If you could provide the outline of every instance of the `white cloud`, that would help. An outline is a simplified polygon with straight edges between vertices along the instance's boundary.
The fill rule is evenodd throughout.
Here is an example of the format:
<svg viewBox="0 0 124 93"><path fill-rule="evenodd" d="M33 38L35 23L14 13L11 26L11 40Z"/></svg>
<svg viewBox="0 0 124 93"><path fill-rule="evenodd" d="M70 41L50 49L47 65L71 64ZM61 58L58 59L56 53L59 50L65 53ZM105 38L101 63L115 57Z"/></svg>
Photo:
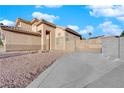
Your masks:
<svg viewBox="0 0 124 93"><path fill-rule="evenodd" d="M35 8L42 8L42 5L36 5Z"/></svg>
<svg viewBox="0 0 124 93"><path fill-rule="evenodd" d="M61 5L36 5L35 8L40 8L44 7L51 8L59 8L63 6Z"/></svg>
<svg viewBox="0 0 124 93"><path fill-rule="evenodd" d="M81 29L77 26L75 25L68 25L66 26L76 31L82 35L88 34L89 32L93 33L94 29L94 27L90 25L87 25L83 30L79 30Z"/></svg>
<svg viewBox="0 0 124 93"><path fill-rule="evenodd" d="M88 6L89 10L90 9L92 10L89 12L91 16L100 17L100 16L107 17L113 17L120 21L123 21L124 23L124 17L123 19L124 15L124 11L123 13L124 9L124 6L120 5L112 5L114 6L110 5L112 6Z"/></svg>
<svg viewBox="0 0 124 93"><path fill-rule="evenodd" d="M124 12L121 11L124 11L124 6L118 5L114 6L89 6L90 10L91 8L90 15L95 16L103 16L110 17L123 16L124 14Z"/></svg>
<svg viewBox="0 0 124 93"><path fill-rule="evenodd" d="M60 17L58 16L46 14L39 12L33 12L32 15L34 18L43 19L44 19L48 21L52 22Z"/></svg>
<svg viewBox="0 0 124 93"><path fill-rule="evenodd" d="M124 16L120 16L122 17L117 17L117 19L123 22L124 22Z"/></svg>
<svg viewBox="0 0 124 93"><path fill-rule="evenodd" d="M63 6L61 5L44 5L45 7L50 8L59 8Z"/></svg>
<svg viewBox="0 0 124 93"><path fill-rule="evenodd" d="M15 22L5 19L3 20L1 20L0 23L4 23L2 24L9 26L14 26L15 24Z"/></svg>
<svg viewBox="0 0 124 93"><path fill-rule="evenodd" d="M78 32L81 34L88 34L89 32L93 33L94 29L94 27L89 25L87 26L82 30Z"/></svg>
<svg viewBox="0 0 124 93"><path fill-rule="evenodd" d="M118 35L116 36L120 35L123 30L117 25L114 24L110 21L106 21L99 25L99 26L103 31L105 34L106 35Z"/></svg>
<svg viewBox="0 0 124 93"><path fill-rule="evenodd" d="M79 27L75 25L67 25L67 27L72 29L75 30L79 30Z"/></svg>

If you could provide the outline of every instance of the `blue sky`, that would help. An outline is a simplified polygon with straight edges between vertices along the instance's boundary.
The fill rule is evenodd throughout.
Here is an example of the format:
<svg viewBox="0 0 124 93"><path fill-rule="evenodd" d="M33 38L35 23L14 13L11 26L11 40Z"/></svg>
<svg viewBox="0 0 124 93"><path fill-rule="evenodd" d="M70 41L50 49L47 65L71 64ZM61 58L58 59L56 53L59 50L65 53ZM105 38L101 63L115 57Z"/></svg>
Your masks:
<svg viewBox="0 0 124 93"><path fill-rule="evenodd" d="M123 31L124 27L124 6L95 6L71 5L63 5L65 6L59 5L54 6L56 5L37 6L31 5L33 6L26 5L28 6L16 6L18 5L12 6L13 5L7 6L2 6L1 4L0 9L0 22L4 23L6 25L14 26L16 18L23 18L29 20L29 21L33 19L31 18L45 19L58 25L66 27L69 27L75 30L81 34L82 34L82 36L87 38L88 36L87 32L92 32L92 37L102 35L118 35Z"/></svg>

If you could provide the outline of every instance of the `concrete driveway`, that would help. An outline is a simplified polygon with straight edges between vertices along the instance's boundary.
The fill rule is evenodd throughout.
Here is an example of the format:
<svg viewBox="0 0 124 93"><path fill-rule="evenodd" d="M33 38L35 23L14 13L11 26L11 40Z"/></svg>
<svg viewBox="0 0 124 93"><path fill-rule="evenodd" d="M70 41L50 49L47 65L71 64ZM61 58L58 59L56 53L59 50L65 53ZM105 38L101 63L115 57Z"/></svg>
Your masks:
<svg viewBox="0 0 124 93"><path fill-rule="evenodd" d="M78 88L82 87L86 87L92 82L98 79L104 75L104 74L109 72L113 69L120 65L120 63L118 59L112 60L110 60L102 56L102 54L94 53L78 52L76 53L68 54L58 60L50 67L36 78L28 87L29 88L33 87L34 88L67 88L67 87L74 88L78 87Z"/></svg>
<svg viewBox="0 0 124 93"><path fill-rule="evenodd" d="M124 88L124 61L119 63L122 65L119 65L119 66L115 68L111 71L105 74L105 75L98 79L92 82L91 84L87 85L87 88Z"/></svg>

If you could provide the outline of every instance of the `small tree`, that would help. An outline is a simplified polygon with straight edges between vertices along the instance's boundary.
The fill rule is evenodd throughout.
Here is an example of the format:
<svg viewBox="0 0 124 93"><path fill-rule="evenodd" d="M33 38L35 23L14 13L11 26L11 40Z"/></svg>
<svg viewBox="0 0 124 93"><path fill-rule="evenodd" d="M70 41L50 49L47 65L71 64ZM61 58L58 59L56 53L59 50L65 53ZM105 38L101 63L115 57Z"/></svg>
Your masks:
<svg viewBox="0 0 124 93"><path fill-rule="evenodd" d="M0 32L0 45L3 45L3 43L1 39L1 30ZM3 26L5 24L1 23L0 22L0 26Z"/></svg>
<svg viewBox="0 0 124 93"><path fill-rule="evenodd" d="M3 43L0 37L0 45L3 45Z"/></svg>
<svg viewBox="0 0 124 93"><path fill-rule="evenodd" d="M92 32L88 32L89 38L92 36Z"/></svg>
<svg viewBox="0 0 124 93"><path fill-rule="evenodd" d="M1 23L0 22L0 26L3 26L5 24Z"/></svg>
<svg viewBox="0 0 124 93"><path fill-rule="evenodd" d="M124 37L124 30L121 35L121 37Z"/></svg>

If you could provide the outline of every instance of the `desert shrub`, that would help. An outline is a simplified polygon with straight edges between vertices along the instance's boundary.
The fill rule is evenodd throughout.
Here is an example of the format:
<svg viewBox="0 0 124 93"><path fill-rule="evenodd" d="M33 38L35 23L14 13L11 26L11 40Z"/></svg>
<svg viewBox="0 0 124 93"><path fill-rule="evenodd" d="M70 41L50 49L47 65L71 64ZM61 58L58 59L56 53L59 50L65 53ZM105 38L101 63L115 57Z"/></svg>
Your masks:
<svg viewBox="0 0 124 93"><path fill-rule="evenodd" d="M0 37L0 45L3 45L3 43Z"/></svg>

